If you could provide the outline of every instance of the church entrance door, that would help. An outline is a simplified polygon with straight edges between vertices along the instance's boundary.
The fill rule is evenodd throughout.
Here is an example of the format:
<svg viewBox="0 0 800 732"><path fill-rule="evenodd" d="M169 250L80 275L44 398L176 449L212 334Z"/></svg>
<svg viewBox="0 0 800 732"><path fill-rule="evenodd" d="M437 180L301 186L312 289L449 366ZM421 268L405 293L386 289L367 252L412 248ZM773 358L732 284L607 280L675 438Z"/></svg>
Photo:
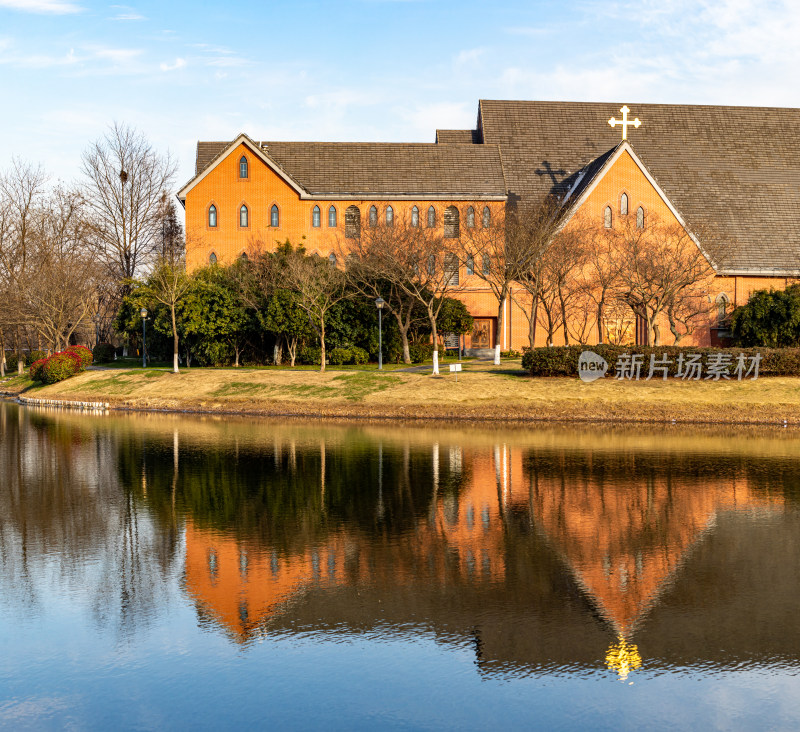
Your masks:
<svg viewBox="0 0 800 732"><path fill-rule="evenodd" d="M471 348L490 348L494 347L495 337L495 318L475 318L473 328L471 339Z"/></svg>

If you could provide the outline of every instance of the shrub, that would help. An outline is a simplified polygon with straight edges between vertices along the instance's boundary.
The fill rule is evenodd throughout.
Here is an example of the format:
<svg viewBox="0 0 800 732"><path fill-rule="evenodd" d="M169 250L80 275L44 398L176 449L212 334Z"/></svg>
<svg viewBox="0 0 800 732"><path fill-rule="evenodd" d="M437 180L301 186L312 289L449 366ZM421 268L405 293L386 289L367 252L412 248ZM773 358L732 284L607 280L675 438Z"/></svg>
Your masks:
<svg viewBox="0 0 800 732"><path fill-rule="evenodd" d="M609 365L608 375L613 376L618 357L623 353L643 355L642 378L647 377L651 355L655 355L656 359L666 356L670 361L668 372L671 377L677 373L677 359L679 354L701 354L704 371L710 354L724 353L732 356L734 364L740 353L752 358L758 352L762 358L759 368L759 375L768 376L800 376L800 348L771 349L767 348L712 348L669 346L614 346L605 344L592 346L562 346L525 349L522 361L523 368L529 371L532 376L563 376L578 377L578 361L581 351L592 351L606 360ZM656 378L661 376L660 371Z"/></svg>
<svg viewBox="0 0 800 732"><path fill-rule="evenodd" d="M512 359L519 358L522 354L518 351L512 349L505 351L501 351L501 358L510 358Z"/></svg>
<svg viewBox="0 0 800 732"><path fill-rule="evenodd" d="M42 368L45 363L47 359L43 358L32 363L29 368L29 372L30 378L34 381L42 382L44 378Z"/></svg>
<svg viewBox="0 0 800 732"><path fill-rule="evenodd" d="M68 347L64 352L74 354L80 360L80 370L84 370L86 366L93 364L93 352L84 346L77 345Z"/></svg>
<svg viewBox="0 0 800 732"><path fill-rule="evenodd" d="M421 363L431 358L433 353L433 345L428 343L412 343L409 347L410 356L413 363Z"/></svg>
<svg viewBox="0 0 800 732"><path fill-rule="evenodd" d="M94 348L92 352L94 363L106 363L113 362L115 355L115 349L113 345L106 343L98 343Z"/></svg>
<svg viewBox="0 0 800 732"><path fill-rule="evenodd" d="M305 346L297 353L297 360L300 364L309 365L319 365L321 358L321 348L314 346Z"/></svg>
<svg viewBox="0 0 800 732"><path fill-rule="evenodd" d="M735 344L747 347L765 346L770 347L800 347L800 285L792 285L783 290L764 290L754 291L746 304L735 309L731 317L731 327Z"/></svg>
<svg viewBox="0 0 800 732"><path fill-rule="evenodd" d="M67 351L54 354L41 365L42 381L46 384L51 384L59 382L77 374L81 369L81 363L79 357L75 354Z"/></svg>
<svg viewBox="0 0 800 732"><path fill-rule="evenodd" d="M32 366L36 362L47 358L47 353L43 351L39 350L35 350L27 353L25 359L26 366Z"/></svg>
<svg viewBox="0 0 800 732"><path fill-rule="evenodd" d="M329 363L333 365L342 365L351 362L351 350L348 348L342 348L338 347L333 349L329 352L328 357Z"/></svg>
<svg viewBox="0 0 800 732"><path fill-rule="evenodd" d="M362 365L368 363L369 355L366 350L357 346L352 346L350 349L350 363L357 365Z"/></svg>

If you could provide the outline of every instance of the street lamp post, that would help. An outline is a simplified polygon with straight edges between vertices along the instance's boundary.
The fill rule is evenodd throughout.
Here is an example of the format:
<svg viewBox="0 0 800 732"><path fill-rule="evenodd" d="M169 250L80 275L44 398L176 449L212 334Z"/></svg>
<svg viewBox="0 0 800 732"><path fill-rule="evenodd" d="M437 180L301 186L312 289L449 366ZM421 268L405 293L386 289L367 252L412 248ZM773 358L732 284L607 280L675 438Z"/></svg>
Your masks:
<svg viewBox="0 0 800 732"><path fill-rule="evenodd" d="M378 309L379 319L379 342L378 365L379 370L382 370L382 310L385 305L385 301L379 296L375 301L376 308Z"/></svg>
<svg viewBox="0 0 800 732"><path fill-rule="evenodd" d="M148 313L147 308L141 308L140 314L142 319L143 329L143 338L142 361L142 365L143 369L146 368L146 320Z"/></svg>

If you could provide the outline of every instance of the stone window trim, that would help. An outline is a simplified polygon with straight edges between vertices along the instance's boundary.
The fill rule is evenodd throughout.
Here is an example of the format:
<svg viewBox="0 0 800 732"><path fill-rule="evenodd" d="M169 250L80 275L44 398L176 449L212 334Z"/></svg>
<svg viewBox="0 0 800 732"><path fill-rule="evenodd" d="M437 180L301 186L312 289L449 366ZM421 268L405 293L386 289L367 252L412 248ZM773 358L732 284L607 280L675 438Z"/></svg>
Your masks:
<svg viewBox="0 0 800 732"><path fill-rule="evenodd" d="M206 211L206 216L205 221L207 230L217 230L219 227L219 208L213 199L208 205ZM211 220L212 210L213 209L214 219L214 223L212 226Z"/></svg>
<svg viewBox="0 0 800 732"><path fill-rule="evenodd" d="M628 216L630 209L630 196L626 190L623 190L619 196L619 208L618 208L620 216Z"/></svg>
<svg viewBox="0 0 800 732"><path fill-rule="evenodd" d="M237 228L241 230L250 229L251 219L251 213L249 205L245 201L241 201L237 209ZM242 224L243 216L244 212L244 216L245 224Z"/></svg>
<svg viewBox="0 0 800 732"><path fill-rule="evenodd" d="M239 172L239 180L249 180L249 161L246 155L243 154L239 160L239 164L238 168Z"/></svg>
<svg viewBox="0 0 800 732"><path fill-rule="evenodd" d="M280 228L281 214L281 209L277 202L278 201L273 201L270 206L269 210L270 214L270 218L269 223L270 228Z"/></svg>

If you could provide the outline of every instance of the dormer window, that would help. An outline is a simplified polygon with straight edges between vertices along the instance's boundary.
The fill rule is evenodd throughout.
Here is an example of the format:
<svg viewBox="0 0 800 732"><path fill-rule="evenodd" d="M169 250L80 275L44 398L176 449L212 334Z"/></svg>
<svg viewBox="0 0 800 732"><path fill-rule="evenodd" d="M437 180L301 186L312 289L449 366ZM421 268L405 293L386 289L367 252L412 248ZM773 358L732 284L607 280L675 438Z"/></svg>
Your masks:
<svg viewBox="0 0 800 732"><path fill-rule="evenodd" d="M239 164L239 175L240 179L248 179L248 162L247 157L243 155L240 159Z"/></svg>
<svg viewBox="0 0 800 732"><path fill-rule="evenodd" d="M612 216L612 210L610 206L607 206L604 211L604 227L608 229L612 228L613 219Z"/></svg>
<svg viewBox="0 0 800 732"><path fill-rule="evenodd" d="M626 193L622 193L620 197L620 214L624 216L628 215L628 197Z"/></svg>

